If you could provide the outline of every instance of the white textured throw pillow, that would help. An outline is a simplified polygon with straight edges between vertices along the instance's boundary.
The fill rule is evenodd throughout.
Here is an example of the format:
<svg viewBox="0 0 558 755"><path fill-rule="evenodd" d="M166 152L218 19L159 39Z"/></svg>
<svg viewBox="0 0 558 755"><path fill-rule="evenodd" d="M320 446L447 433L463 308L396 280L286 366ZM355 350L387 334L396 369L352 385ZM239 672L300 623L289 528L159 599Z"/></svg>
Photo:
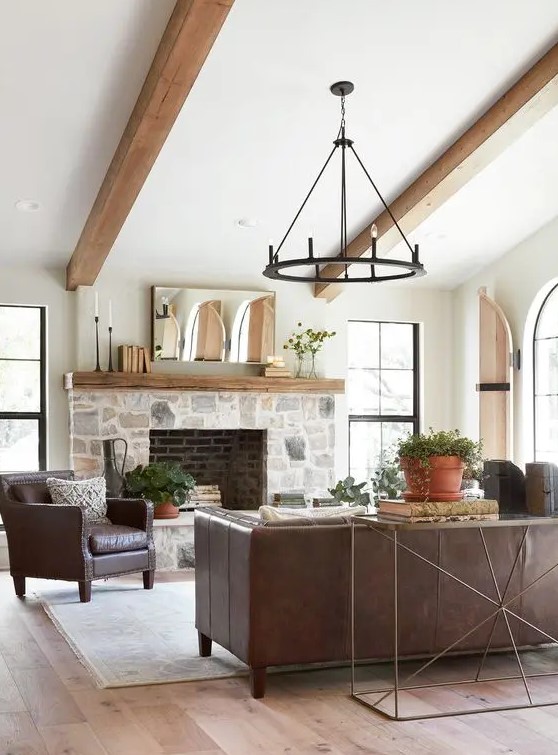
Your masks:
<svg viewBox="0 0 558 755"><path fill-rule="evenodd" d="M262 520L267 521L275 521L288 519L305 518L319 519L329 517L350 516L363 515L368 513L367 506L357 506L353 507L345 506L306 508L294 508L266 506L260 506L259 511Z"/></svg>
<svg viewBox="0 0 558 755"><path fill-rule="evenodd" d="M78 481L53 478L47 478L46 483L53 502L55 504L72 506L81 505L85 506L88 523L105 524L111 524L106 515L107 511L106 496L106 481L104 477L97 477Z"/></svg>

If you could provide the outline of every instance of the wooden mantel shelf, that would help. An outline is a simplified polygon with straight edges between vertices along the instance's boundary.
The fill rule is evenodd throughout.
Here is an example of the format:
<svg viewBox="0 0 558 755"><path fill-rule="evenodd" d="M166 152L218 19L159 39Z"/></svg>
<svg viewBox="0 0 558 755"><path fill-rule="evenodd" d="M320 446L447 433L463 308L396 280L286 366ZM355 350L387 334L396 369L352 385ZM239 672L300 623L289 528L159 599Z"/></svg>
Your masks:
<svg viewBox="0 0 558 755"><path fill-rule="evenodd" d="M345 381L341 379L317 379L271 378L256 376L214 376L152 373L104 372L75 372L64 374L64 385L65 389L102 390L162 390L230 392L287 393L342 394L345 390Z"/></svg>

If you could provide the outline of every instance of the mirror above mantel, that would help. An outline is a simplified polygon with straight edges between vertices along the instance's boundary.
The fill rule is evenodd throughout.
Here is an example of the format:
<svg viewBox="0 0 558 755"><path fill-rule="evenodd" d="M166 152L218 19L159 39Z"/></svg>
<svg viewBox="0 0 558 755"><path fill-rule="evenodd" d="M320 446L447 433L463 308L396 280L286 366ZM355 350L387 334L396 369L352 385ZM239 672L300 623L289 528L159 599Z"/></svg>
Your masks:
<svg viewBox="0 0 558 755"><path fill-rule="evenodd" d="M152 353L156 361L193 362L217 362L261 364L267 362L267 356L274 354L275 329L275 294L271 292L163 287L152 286Z"/></svg>

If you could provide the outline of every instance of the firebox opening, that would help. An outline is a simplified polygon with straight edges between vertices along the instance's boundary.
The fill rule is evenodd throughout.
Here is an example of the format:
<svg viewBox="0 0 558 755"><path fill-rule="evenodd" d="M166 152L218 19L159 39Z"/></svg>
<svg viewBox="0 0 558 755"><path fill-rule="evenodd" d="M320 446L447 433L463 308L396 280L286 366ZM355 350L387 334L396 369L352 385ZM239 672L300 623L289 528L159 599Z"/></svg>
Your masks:
<svg viewBox="0 0 558 755"><path fill-rule="evenodd" d="M229 509L257 509L266 502L267 431L250 429L180 429L178 430L150 430L150 461L177 461L194 477L198 485L218 485L221 492L222 506Z"/></svg>

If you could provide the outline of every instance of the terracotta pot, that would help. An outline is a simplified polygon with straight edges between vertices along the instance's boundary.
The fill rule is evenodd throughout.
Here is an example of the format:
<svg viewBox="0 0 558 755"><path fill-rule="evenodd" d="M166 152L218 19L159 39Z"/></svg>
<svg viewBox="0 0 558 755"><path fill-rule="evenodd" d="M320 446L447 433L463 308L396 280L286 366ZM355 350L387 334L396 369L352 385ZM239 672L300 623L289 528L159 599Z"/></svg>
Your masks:
<svg viewBox="0 0 558 755"><path fill-rule="evenodd" d="M464 467L463 461L457 456L431 456L429 460L430 467L423 467L418 459L407 457L401 458L400 465L404 473L407 489L402 495L405 500L410 502L417 501L455 501L463 499L463 493L460 489Z"/></svg>
<svg viewBox="0 0 558 755"><path fill-rule="evenodd" d="M179 514L179 509L169 500L168 500L154 506L154 519L166 519L177 518Z"/></svg>

